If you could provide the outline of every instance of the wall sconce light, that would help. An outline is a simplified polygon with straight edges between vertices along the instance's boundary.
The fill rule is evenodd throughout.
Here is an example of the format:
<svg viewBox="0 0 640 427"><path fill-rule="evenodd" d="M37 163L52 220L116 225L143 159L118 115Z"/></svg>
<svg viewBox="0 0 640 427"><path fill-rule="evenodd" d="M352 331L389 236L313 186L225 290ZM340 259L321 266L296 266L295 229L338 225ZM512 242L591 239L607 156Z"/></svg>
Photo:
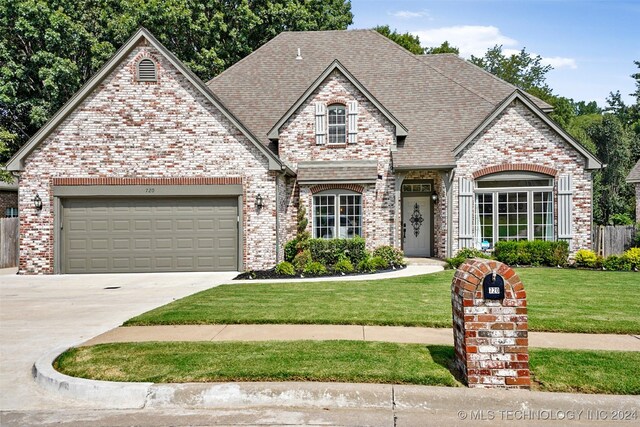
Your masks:
<svg viewBox="0 0 640 427"><path fill-rule="evenodd" d="M261 210L264 206L263 198L260 193L256 197L255 203L257 210Z"/></svg>
<svg viewBox="0 0 640 427"><path fill-rule="evenodd" d="M34 208L39 211L42 210L43 205L40 197L37 193L33 199Z"/></svg>
<svg viewBox="0 0 640 427"><path fill-rule="evenodd" d="M438 200L438 196L437 193L433 193L431 196L431 198L434 204L437 204Z"/></svg>

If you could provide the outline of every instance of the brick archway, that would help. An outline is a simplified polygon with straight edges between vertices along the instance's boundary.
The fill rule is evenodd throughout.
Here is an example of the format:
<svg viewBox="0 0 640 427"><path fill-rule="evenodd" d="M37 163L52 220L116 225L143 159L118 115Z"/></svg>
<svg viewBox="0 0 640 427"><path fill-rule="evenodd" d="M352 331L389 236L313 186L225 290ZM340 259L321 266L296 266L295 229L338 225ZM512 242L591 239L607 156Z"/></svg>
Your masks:
<svg viewBox="0 0 640 427"><path fill-rule="evenodd" d="M342 189L353 191L359 193L364 193L364 186L357 184L319 184L311 187L310 188L311 195L325 190Z"/></svg>
<svg viewBox="0 0 640 427"><path fill-rule="evenodd" d="M503 164L486 167L473 173L473 179L477 179L483 176L502 172L517 171L523 171L539 173L555 177L557 176L558 172L557 170L550 167L540 165L521 163L517 163L513 164Z"/></svg>

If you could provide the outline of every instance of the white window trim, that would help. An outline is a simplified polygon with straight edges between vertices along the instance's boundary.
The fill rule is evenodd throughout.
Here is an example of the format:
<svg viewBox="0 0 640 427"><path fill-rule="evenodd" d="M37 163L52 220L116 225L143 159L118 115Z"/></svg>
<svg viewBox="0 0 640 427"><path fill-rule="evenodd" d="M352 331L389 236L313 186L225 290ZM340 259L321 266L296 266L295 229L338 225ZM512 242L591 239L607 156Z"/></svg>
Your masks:
<svg viewBox="0 0 640 427"><path fill-rule="evenodd" d="M521 187L507 187L485 188L477 188L477 183L474 192L473 206L477 211L479 208L477 198L477 194L492 194L493 248L499 240L498 213L498 195L501 193L527 193L527 240L534 240L534 225L533 220L534 218L533 193L542 192L547 192L551 193L551 209L553 213L553 241L557 240L556 235L556 224L557 219L555 211L554 190L553 180L551 180L551 186ZM474 227L475 240L480 244L482 239L479 222Z"/></svg>
<svg viewBox="0 0 640 427"><path fill-rule="evenodd" d="M327 128L326 136L327 140L326 141L328 146L342 146L347 144L349 138L348 125L348 121L349 115L347 107L345 104L339 102L335 102L326 106L326 130ZM345 123L340 125L332 125L329 120L330 116L330 112L332 107L336 107L338 106L343 107L345 114L344 112ZM344 127L344 141L340 142L331 142L331 128L340 126Z"/></svg>
<svg viewBox="0 0 640 427"><path fill-rule="evenodd" d="M312 238L325 238L320 236L316 237L316 206L315 197L328 196L334 197L334 213L333 238L354 238L352 237L340 237L339 229L340 225L339 216L340 218L340 196L360 196L360 207L359 224L360 234L356 236L362 237L364 230L363 194L354 191L338 189L336 190L328 190L313 194L312 197Z"/></svg>

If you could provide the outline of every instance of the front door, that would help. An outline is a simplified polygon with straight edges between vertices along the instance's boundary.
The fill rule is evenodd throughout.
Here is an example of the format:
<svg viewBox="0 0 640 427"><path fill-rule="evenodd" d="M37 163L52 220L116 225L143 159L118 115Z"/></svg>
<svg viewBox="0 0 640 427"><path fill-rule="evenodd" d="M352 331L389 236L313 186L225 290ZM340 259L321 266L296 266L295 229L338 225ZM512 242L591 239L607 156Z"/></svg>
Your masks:
<svg viewBox="0 0 640 427"><path fill-rule="evenodd" d="M413 257L431 257L431 216L431 199L427 196L405 196L403 199L403 207L402 211L403 219L403 232L404 252L406 256Z"/></svg>

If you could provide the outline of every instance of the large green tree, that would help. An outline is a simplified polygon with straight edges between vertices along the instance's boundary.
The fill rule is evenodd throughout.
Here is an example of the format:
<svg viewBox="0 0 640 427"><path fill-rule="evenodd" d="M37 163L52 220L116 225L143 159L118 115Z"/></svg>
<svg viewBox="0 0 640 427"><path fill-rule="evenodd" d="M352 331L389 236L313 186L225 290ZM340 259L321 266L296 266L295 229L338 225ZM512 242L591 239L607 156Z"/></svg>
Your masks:
<svg viewBox="0 0 640 427"><path fill-rule="evenodd" d="M425 49L425 53L430 54L439 54L452 53L458 55L459 55L459 50L457 47L450 45L448 41L445 41L439 46Z"/></svg>
<svg viewBox="0 0 640 427"><path fill-rule="evenodd" d="M421 55L425 53L425 51L422 47L420 43L419 37L407 32L408 33L400 33L395 30L391 30L389 26L385 25L386 26L378 26L373 29L409 51L415 54Z"/></svg>
<svg viewBox="0 0 640 427"><path fill-rule="evenodd" d="M348 0L60 0L0 0L0 164L4 163L57 109L61 107L140 26L145 26L203 80L208 80L253 51L282 31L344 29L352 22L351 4Z"/></svg>

